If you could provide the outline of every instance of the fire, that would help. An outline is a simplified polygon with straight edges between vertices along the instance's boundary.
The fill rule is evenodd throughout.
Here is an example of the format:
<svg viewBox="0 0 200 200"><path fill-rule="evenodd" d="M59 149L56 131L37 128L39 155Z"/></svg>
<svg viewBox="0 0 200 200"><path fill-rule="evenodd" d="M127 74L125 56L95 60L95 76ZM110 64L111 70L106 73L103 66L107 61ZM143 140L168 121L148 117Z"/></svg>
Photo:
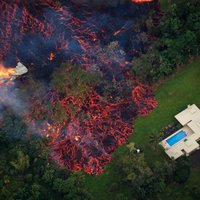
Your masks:
<svg viewBox="0 0 200 200"><path fill-rule="evenodd" d="M48 59L51 61L55 59L55 54L51 52Z"/></svg>
<svg viewBox="0 0 200 200"><path fill-rule="evenodd" d="M143 3L152 2L154 0L131 0L132 2L137 3Z"/></svg>
<svg viewBox="0 0 200 200"><path fill-rule="evenodd" d="M73 138L77 141L81 140L80 139L80 136L76 136Z"/></svg>
<svg viewBox="0 0 200 200"><path fill-rule="evenodd" d="M0 78L10 78L13 76L11 75L16 75L16 73L15 68L5 68L4 66L0 65Z"/></svg>

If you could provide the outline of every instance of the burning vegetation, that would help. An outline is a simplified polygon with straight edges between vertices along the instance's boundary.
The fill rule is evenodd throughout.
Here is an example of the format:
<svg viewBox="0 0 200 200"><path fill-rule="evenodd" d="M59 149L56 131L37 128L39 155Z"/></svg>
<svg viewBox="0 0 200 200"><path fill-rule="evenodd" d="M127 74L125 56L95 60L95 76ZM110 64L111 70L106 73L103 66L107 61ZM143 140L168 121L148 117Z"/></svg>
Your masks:
<svg viewBox="0 0 200 200"><path fill-rule="evenodd" d="M0 78L3 79L7 79L12 77L12 76L16 74L15 69L13 68L6 68L2 65L0 65Z"/></svg>
<svg viewBox="0 0 200 200"><path fill-rule="evenodd" d="M0 38L2 46L0 60L11 63L19 59L31 68L32 77L47 82L47 86L36 85L36 79L31 84L30 80L26 80L30 110L22 115L27 125L32 127L43 136L49 138L49 146L51 150L51 157L61 166L67 167L72 172L84 169L89 174L98 174L103 172L104 165L112 159L112 152L116 150L119 145L125 144L128 138L133 132L132 121L139 115L144 116L150 113L157 104L152 88L138 82L130 72L130 60L142 50L144 45L138 38L137 33L132 29L137 17L141 16L153 6L140 6L140 13L138 7L131 4L120 6L113 10L107 9L99 9L94 11L88 7L84 8L77 7L70 1L59 3L52 0L41 0L36 2L22 1L15 1L12 5L8 2L3 0L0 6L1 16L0 28L2 28ZM7 69L0 67L0 76L11 77L15 72L15 68ZM61 63L66 63L60 68ZM13 59L9 57L14 54ZM133 1L140 3L142 1Z"/></svg>
<svg viewBox="0 0 200 200"><path fill-rule="evenodd" d="M17 66L14 68L6 68L2 65L0 65L0 84L1 82L3 83L5 81L13 80L17 77L22 75L28 72L28 70L22 63L18 62Z"/></svg>

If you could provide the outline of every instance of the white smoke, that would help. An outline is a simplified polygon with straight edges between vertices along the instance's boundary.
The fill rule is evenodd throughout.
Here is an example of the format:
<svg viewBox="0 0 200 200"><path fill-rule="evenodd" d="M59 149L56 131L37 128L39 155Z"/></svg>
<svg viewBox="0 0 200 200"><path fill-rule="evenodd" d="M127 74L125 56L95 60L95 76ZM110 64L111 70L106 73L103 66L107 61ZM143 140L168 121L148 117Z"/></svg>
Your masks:
<svg viewBox="0 0 200 200"><path fill-rule="evenodd" d="M8 108L12 110L16 116L21 116L27 111L28 107L23 98L21 94L20 95L20 90L16 87L14 82L6 82L0 85L0 118L2 118L2 111L4 108Z"/></svg>

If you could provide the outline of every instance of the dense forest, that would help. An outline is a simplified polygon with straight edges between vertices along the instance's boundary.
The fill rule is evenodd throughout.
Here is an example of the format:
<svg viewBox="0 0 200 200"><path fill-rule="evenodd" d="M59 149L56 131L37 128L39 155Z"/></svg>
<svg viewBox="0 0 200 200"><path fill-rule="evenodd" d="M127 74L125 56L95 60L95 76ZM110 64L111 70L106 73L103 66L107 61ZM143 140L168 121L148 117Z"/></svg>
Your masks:
<svg viewBox="0 0 200 200"><path fill-rule="evenodd" d="M149 42L149 46L144 53L142 53L138 59L133 59L133 71L140 80L144 82L154 83L163 78L171 74L180 66L187 62L187 60L199 55L199 47L200 43L199 38L200 37L199 22L200 14L198 10L199 6L199 1L190 1L180 0L175 2L177 3L172 4L167 13L165 13L157 27L153 26L152 20L148 20L146 21L149 32L153 40Z"/></svg>
<svg viewBox="0 0 200 200"><path fill-rule="evenodd" d="M52 138L42 136L41 132L35 130L25 122L22 115L8 106L0 106L0 199L13 200L52 200L56 199L77 200L95 199L86 185L85 179L86 175L83 171L71 173L69 169L65 166L61 167L50 157L52 149L48 149ZM154 12L150 12L148 17L142 18L134 25L133 30L144 29L139 35L143 42L144 48L134 57L130 63L131 69L130 75L140 80L141 82L153 85L166 78L190 60L199 55L200 41L200 2L197 0L176 0L165 13L157 13L156 17ZM92 84L96 86L95 90L99 90L99 84L105 89L101 92L101 96L111 104L115 101L119 101L124 97L130 96L130 88L136 86L131 81L127 83L123 78L118 82L114 80L103 79L99 70L94 69L94 73L87 73L80 65L76 65L69 63L64 63L59 67L53 70L48 83L41 82L35 79L33 73L29 77L19 78L18 83L20 90L20 95L26 99L28 93L35 97L32 109L32 116L37 122L39 127L40 120L50 122L59 125L67 121L64 109L59 101L55 104L44 98L40 103L40 97L55 90L61 100L68 92L76 100L83 101L89 98L89 92ZM126 145L123 156L117 156L111 161L114 168L113 175L117 177L115 181L111 181L107 191L116 193L116 200L138 199L157 199L157 195L165 191L166 186L173 183L184 184L188 179L190 172L189 160L183 157L177 161L150 163L143 152L137 155L135 143L130 143ZM103 49L96 53L100 61L106 56L113 57L117 53L119 57L123 55L123 51L119 50L118 42L113 41ZM148 139L157 149L157 143L163 138L165 130L159 132ZM200 191L199 187L187 188L190 194L193 199L198 199L200 195ZM79 112L79 117L85 119L89 118L88 111L83 112ZM113 7L126 1L110 1ZM70 107L70 112L76 115L75 110L72 103ZM172 130L166 130L173 132L178 125L173 123ZM46 84L51 85L51 91L45 89ZM89 1L97 5L100 1ZM38 111L36 108L41 105L44 106ZM128 114L124 118L132 119ZM84 3L89 2L84 0L79 2ZM81 108L88 109L83 104ZM27 85L22 85L24 81ZM120 94L111 96L116 93Z"/></svg>
<svg viewBox="0 0 200 200"><path fill-rule="evenodd" d="M26 135L27 128L20 118L15 116L10 109L4 109L4 119L1 123L0 134L0 141L1 147L0 156L1 160L0 165L0 188L1 186L0 195L0 199L65 199L93 199L85 187L84 178L84 174L80 172L71 174L65 169L61 169L54 163L53 163L49 157L49 151L47 148L48 139L34 135L30 137Z"/></svg>

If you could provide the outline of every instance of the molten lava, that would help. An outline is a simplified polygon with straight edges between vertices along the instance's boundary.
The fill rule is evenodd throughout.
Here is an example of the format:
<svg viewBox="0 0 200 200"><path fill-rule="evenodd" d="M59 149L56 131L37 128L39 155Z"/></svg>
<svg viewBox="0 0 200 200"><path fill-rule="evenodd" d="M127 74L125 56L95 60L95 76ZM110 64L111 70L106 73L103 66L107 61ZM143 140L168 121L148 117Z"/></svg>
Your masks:
<svg viewBox="0 0 200 200"><path fill-rule="evenodd" d="M139 83L134 83L138 85L132 90L132 97L130 96L118 102L110 103L99 95L93 90L87 91L86 97L85 99L68 94L64 97L60 97L60 95L51 92L46 94L46 95L42 100L38 97L33 97L31 105L31 111L36 116L42 115L48 112L48 108L45 107L46 103L44 102L49 102L53 105L59 102L64 109L67 117L65 121L60 124L56 124L56 122L47 125L47 127L42 129L43 135L51 139L50 145L52 150L51 157L61 166L66 166L71 172L84 169L85 172L96 175L103 172L104 165L108 163L112 158L112 152L116 150L118 146L125 144L128 138L133 132L133 127L132 122L138 114L142 116L148 115L157 105L152 89L149 87ZM54 119L53 112L51 119ZM30 117L26 117L26 119L30 119Z"/></svg>
<svg viewBox="0 0 200 200"><path fill-rule="evenodd" d="M98 174L103 172L104 167L112 158L112 152L116 150L119 145L125 144L128 138L133 132L133 128L132 121L139 115L144 116L151 112L157 104L155 100L153 90L149 87L138 83L130 78L124 77L127 71L130 70L130 63L134 56L134 52L138 52L142 50L143 44L138 38L137 31L135 33L132 27L136 21L135 17L139 18L147 13L149 4L144 5L140 5L143 9L134 8L133 4L127 5L125 11L123 6L111 11L94 10L87 8L86 9L75 6L71 1L62 1L61 5L57 1L51 0L40 0L36 1L19 0L13 1L1 0L0 7L0 36L1 46L0 61L8 61L12 57L15 61L19 59L28 66L31 66L31 71L43 70L41 74L48 77L51 75L49 69L54 69L59 66L62 62L69 62L73 64L77 64L89 71L98 71L106 81L120 81L124 78L127 82L131 82L131 87L125 86L124 89L128 88L130 90L125 94L121 94L118 86L116 93L108 91L106 87L100 85L97 91L94 85L87 93L85 99L68 93L64 96L55 91L50 88L46 88L45 92L41 95L30 95L30 110L23 119L27 124L33 126L45 136L50 139L51 158L61 165L67 167L70 171L83 170L90 174ZM63 109L65 117L64 121L58 124L55 120L54 109L50 109L59 103ZM14 69L6 69L0 66L0 76L8 78L15 73ZM136 3L151 2L151 0L131 0ZM110 45L111 41L117 41L119 45ZM47 115L47 113L51 116L47 119L41 118ZM109 100L105 97L105 92L110 93L108 94ZM26 68L21 72L26 73Z"/></svg>
<svg viewBox="0 0 200 200"><path fill-rule="evenodd" d="M142 3L153 2L153 0L131 0L132 2L137 3Z"/></svg>
<svg viewBox="0 0 200 200"><path fill-rule="evenodd" d="M0 65L0 78L1 78L5 79L3 78L7 79L12 78L13 75L17 75L16 74L15 68L5 68L4 66Z"/></svg>
<svg viewBox="0 0 200 200"><path fill-rule="evenodd" d="M55 54L51 52L48 59L51 61L55 59Z"/></svg>

